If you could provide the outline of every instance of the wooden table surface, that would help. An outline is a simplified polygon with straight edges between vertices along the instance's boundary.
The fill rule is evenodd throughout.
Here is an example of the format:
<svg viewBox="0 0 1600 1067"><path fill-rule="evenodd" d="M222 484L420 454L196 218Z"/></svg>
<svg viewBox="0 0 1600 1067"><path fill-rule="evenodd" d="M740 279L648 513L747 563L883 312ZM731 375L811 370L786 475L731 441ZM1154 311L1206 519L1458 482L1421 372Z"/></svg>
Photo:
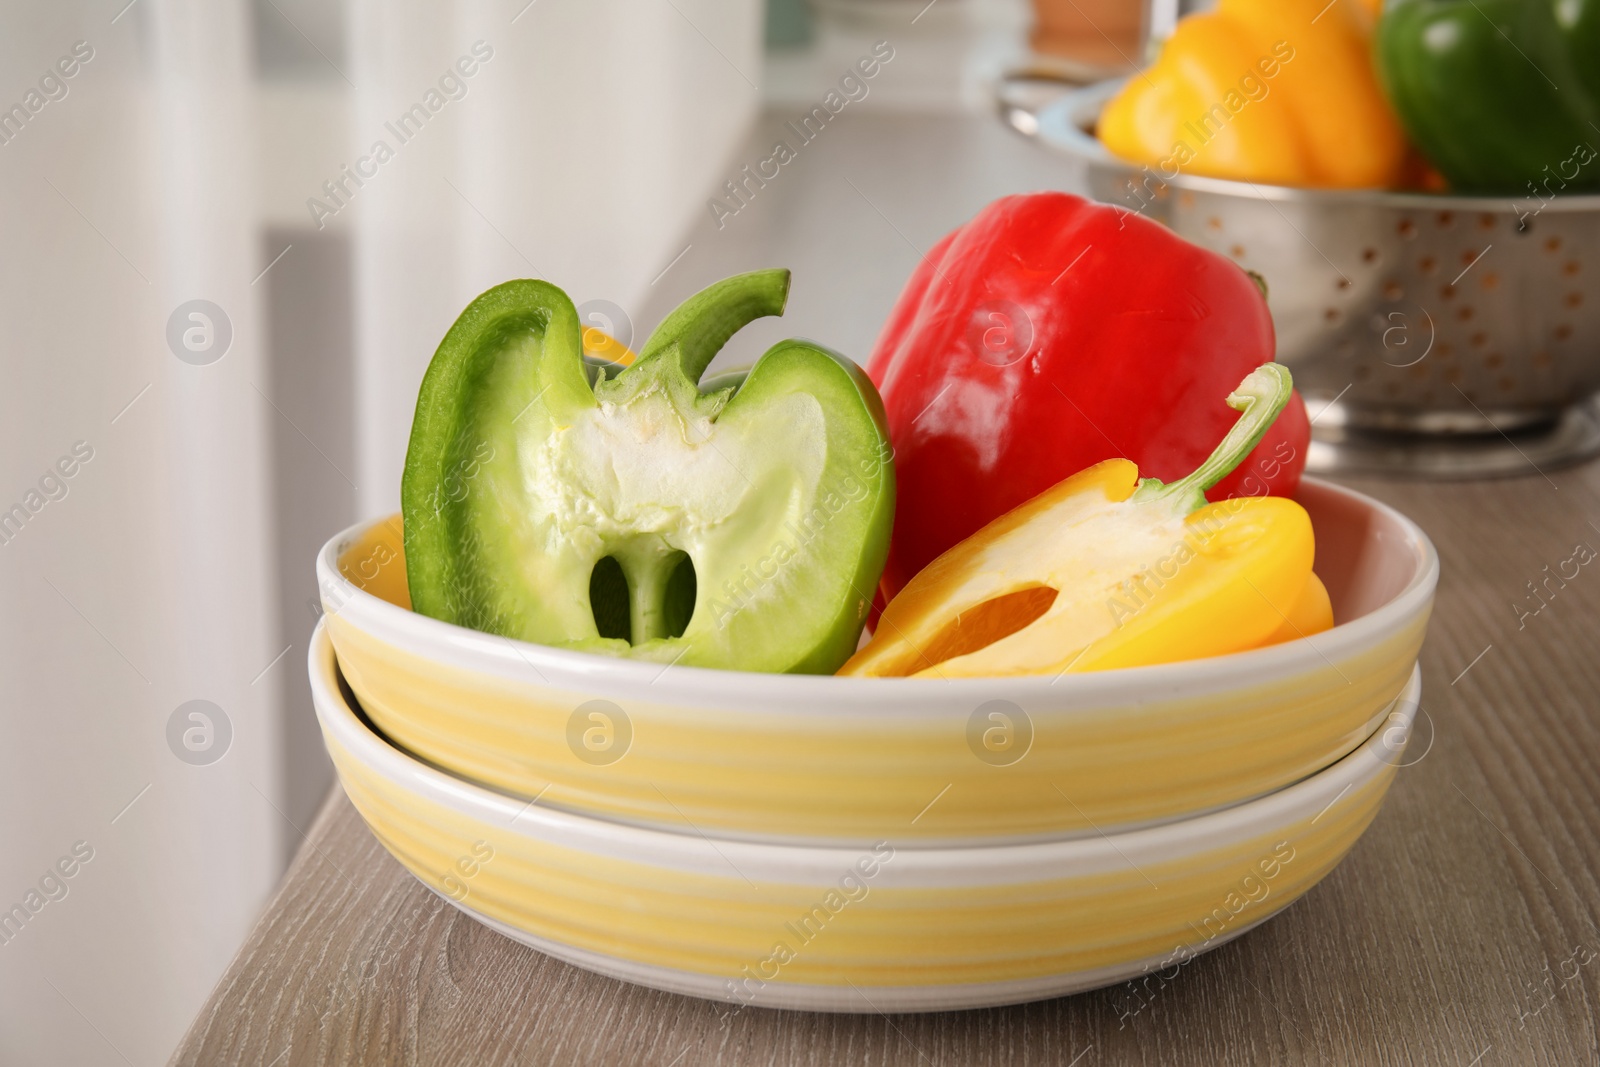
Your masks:
<svg viewBox="0 0 1600 1067"><path fill-rule="evenodd" d="M938 1015L837 1016L733 1007L628 986L547 958L475 924L425 889L386 854L335 788L276 895L172 1060L197 1065L626 1063L688 1066L702 1064L1336 1064L1594 1064L1600 1061L1600 575L1600 561L1583 567L1544 607L1528 591L1584 544L1600 551L1600 464L1500 481L1432 484L1364 479L1351 483L1412 515L1437 543L1444 569L1423 658L1423 716L1404 767L1373 826L1326 881L1268 924L1198 959L1156 995L1123 986L1024 1006ZM923 247L995 194L1051 183L1053 166L989 122L841 116L795 169L722 232L705 221L639 321L647 324L706 279L779 262L797 269L791 309L775 330L826 338L848 351L863 351ZM749 159L771 141L765 128L752 134Z"/></svg>
<svg viewBox="0 0 1600 1067"><path fill-rule="evenodd" d="M1536 615L1518 617L1530 581L1586 545L1600 549L1600 465L1520 479L1470 484L1354 483L1412 514L1438 544L1443 570L1435 614L1422 655L1424 724L1386 803L1368 832L1326 881L1265 926L1196 960L1155 996L1123 986L1026 1006L935 1015L835 1016L722 1005L626 985L548 958L475 924L427 890L383 850L336 788L279 890L172 1061L193 1065L634 1063L639 1064L1159 1064L1592 1064L1600 1060L1600 645L1600 575L1585 567Z"/></svg>

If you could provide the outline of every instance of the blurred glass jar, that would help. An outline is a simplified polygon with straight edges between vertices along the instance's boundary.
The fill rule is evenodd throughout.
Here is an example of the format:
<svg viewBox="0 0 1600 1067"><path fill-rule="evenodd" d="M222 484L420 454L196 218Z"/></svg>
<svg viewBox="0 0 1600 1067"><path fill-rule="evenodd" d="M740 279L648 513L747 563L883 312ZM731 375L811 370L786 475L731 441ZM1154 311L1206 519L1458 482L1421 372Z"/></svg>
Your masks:
<svg viewBox="0 0 1600 1067"><path fill-rule="evenodd" d="M1031 40L1034 51L1110 72L1143 65L1152 43L1166 39L1181 16L1212 6L1211 0L1032 0L1036 18Z"/></svg>
<svg viewBox="0 0 1600 1067"><path fill-rule="evenodd" d="M1036 21L1030 38L1034 51L1093 66L1113 69L1133 67L1141 60L1146 24L1146 0L1033 0Z"/></svg>
<svg viewBox="0 0 1600 1067"><path fill-rule="evenodd" d="M764 39L765 46L770 49L798 47L810 43L814 35L812 12L805 0L767 0Z"/></svg>

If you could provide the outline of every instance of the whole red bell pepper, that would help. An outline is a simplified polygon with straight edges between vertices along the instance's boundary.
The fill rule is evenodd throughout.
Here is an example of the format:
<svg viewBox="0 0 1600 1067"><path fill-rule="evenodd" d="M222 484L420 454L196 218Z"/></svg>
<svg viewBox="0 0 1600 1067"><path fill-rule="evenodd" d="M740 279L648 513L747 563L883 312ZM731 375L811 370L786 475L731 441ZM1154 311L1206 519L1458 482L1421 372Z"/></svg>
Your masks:
<svg viewBox="0 0 1600 1067"><path fill-rule="evenodd" d="M998 199L936 245L916 269L883 329L867 369L885 402L898 479L898 505L879 601L892 596L932 559L1001 515L1082 469L1109 458L1124 456L1150 477L1171 481L1196 468L1217 445L1238 415L1221 400L1251 370L1275 357L1275 337L1263 290L1242 268L1142 217L1059 192ZM1241 495L1290 495L1299 483L1310 438L1304 405L1296 393L1265 438L1238 469L1208 494L1212 500Z"/></svg>

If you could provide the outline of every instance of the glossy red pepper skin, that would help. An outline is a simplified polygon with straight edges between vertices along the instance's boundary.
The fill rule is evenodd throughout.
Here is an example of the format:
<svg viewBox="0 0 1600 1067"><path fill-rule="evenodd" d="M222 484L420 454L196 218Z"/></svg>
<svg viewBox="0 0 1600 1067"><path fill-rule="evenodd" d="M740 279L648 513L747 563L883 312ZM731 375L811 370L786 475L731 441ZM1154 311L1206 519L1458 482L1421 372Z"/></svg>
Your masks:
<svg viewBox="0 0 1600 1067"><path fill-rule="evenodd" d="M868 370L886 405L900 492L880 600L892 596L927 563L992 520L1074 473L1109 458L1126 457L1146 476L1170 481L1196 468L1217 445L1237 416L1221 399L1252 369L1274 358L1276 341L1267 305L1255 281L1238 266L1135 214L1058 192L999 199L937 244L914 272L878 339ZM1291 495L1299 483L1309 443L1309 425L1298 393L1241 467L1208 494L1214 500L1237 495Z"/></svg>

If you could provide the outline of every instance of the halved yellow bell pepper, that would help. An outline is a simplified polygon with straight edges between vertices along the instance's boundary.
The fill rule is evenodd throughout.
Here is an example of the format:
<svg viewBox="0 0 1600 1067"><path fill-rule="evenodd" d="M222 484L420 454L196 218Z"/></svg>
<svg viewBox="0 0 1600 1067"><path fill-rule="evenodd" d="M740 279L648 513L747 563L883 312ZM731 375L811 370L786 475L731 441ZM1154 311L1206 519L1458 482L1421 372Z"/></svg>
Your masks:
<svg viewBox="0 0 1600 1067"><path fill-rule="evenodd" d="M1371 59L1372 13L1366 0L1221 0L1214 10L1183 18L1151 67L1134 75L1102 112L1097 133L1110 152L1171 178L1183 173L1292 186L1323 187L1384 187L1400 183L1407 149L1403 133L1381 90Z"/></svg>
<svg viewBox="0 0 1600 1067"><path fill-rule="evenodd" d="M1315 541L1309 517L1298 503L1277 497L1235 498L1207 504L1204 495L1249 453L1286 403L1293 387L1288 370L1273 362L1253 371L1227 401L1243 415L1196 472L1172 484L1139 478L1136 466L1123 458L1105 461L1080 472L991 523L926 566L886 608L871 642L841 668L841 675L874 676L981 677L1097 670L1194 659L1249 649L1277 640L1283 630L1302 637L1333 625L1326 592L1312 571Z"/></svg>
<svg viewBox="0 0 1600 1067"><path fill-rule="evenodd" d="M1306 586L1278 628L1263 642L1262 646L1277 644L1307 636L1329 629L1335 624L1330 597L1325 586L1316 574L1312 573L1309 577Z"/></svg>

